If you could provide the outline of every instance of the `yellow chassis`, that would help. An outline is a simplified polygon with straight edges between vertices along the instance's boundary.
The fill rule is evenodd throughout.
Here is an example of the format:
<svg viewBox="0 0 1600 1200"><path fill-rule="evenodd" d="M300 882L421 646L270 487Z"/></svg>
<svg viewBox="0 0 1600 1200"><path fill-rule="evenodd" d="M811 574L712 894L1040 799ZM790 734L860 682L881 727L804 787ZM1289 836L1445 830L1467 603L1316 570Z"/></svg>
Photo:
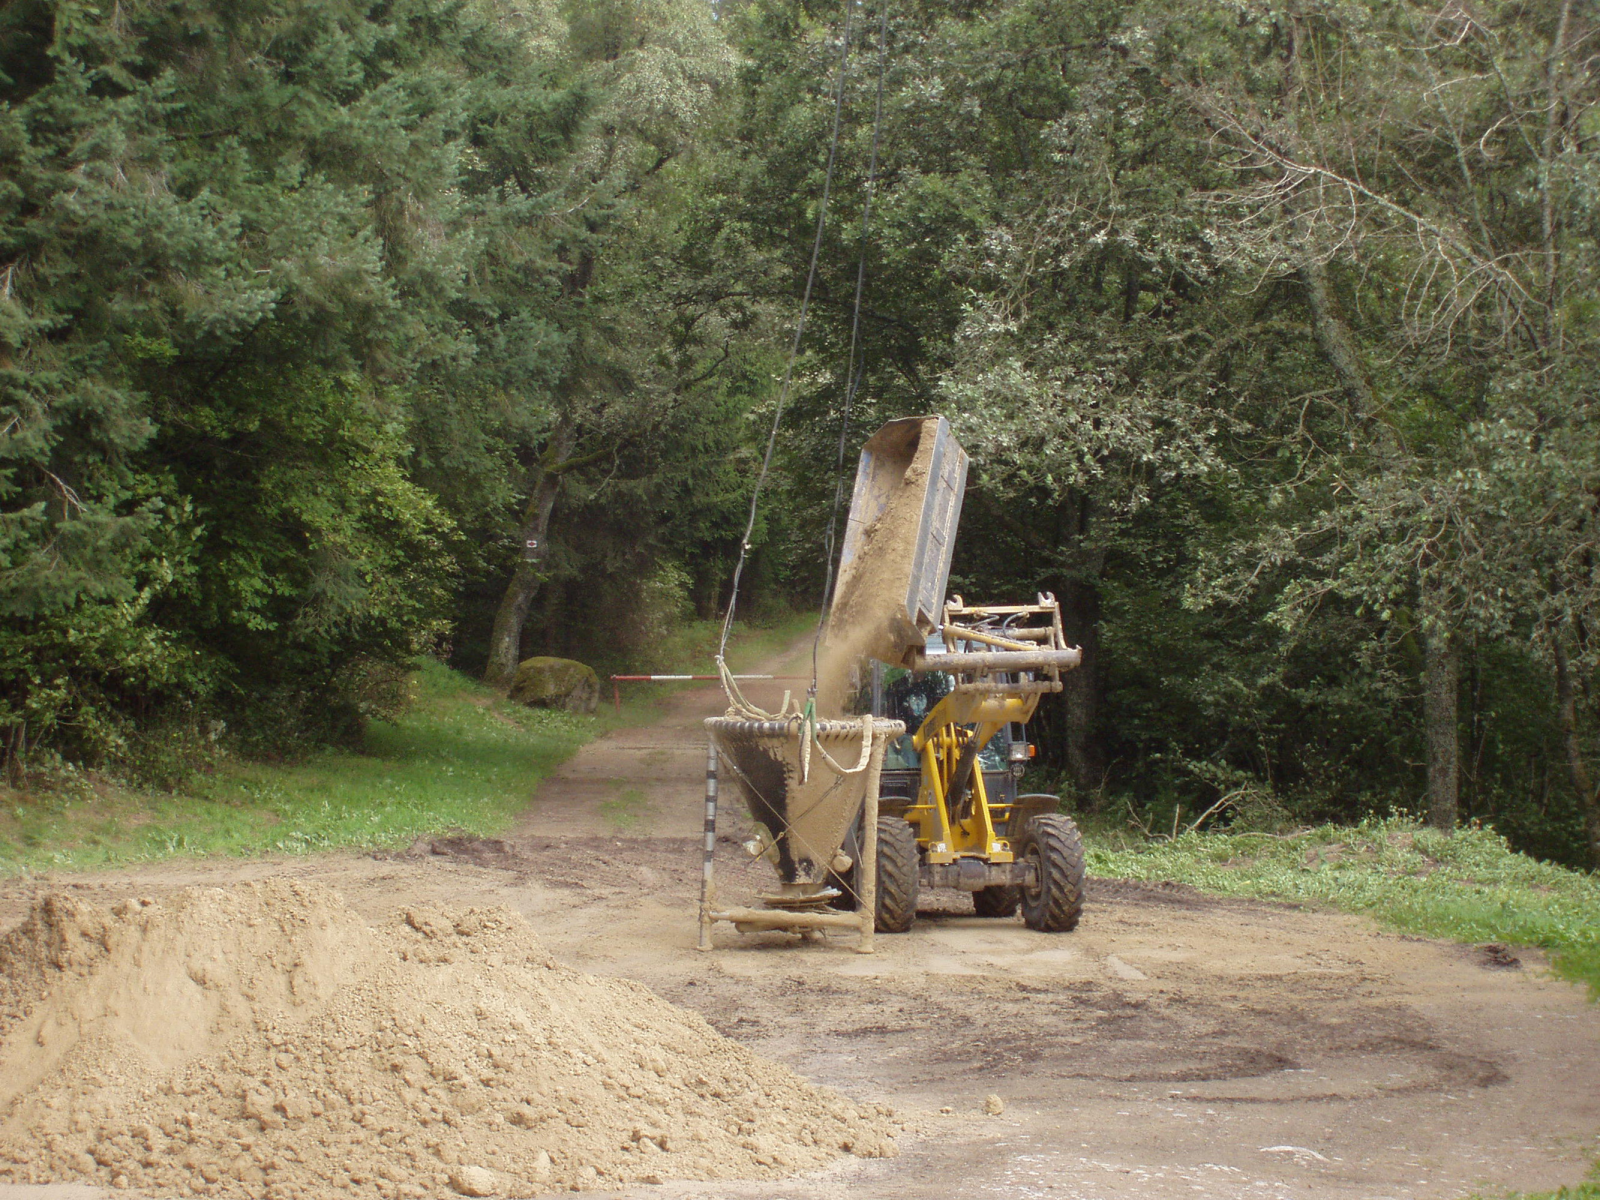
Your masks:
<svg viewBox="0 0 1600 1200"><path fill-rule="evenodd" d="M929 864L951 863L964 856L976 856L997 864L1014 861L1010 843L995 833L997 818L1003 819L1005 806L990 807L980 765L973 763L969 792L971 802L962 806L964 817L950 813L948 799L962 751L975 739L977 753L1006 723L1028 721L1036 707L1039 695L1004 697L954 693L936 704L912 739L921 759L922 769L917 802L905 811L906 818L918 826L918 841L925 849Z"/></svg>
<svg viewBox="0 0 1600 1200"><path fill-rule="evenodd" d="M964 750L975 756L1007 723L1026 723L1033 716L1042 693L1061 688L1055 671L1047 682L1008 683L983 674L974 680L959 676L955 689L934 706L913 736L913 744L921 759L921 779L916 803L905 810L905 818L917 826L919 842L929 864L950 864L961 858L980 858L995 865L1014 862L1010 841L997 835L995 827L1009 815L1009 806L989 804L980 763L972 762L966 801L953 813L948 802ZM1039 604L967 608L957 596L946 606L944 632L946 639L1016 650L1034 648L984 631L967 628L963 621L1000 615L1048 617L1049 626L1034 628L1032 642L1064 647L1058 607L1053 597L1041 596Z"/></svg>

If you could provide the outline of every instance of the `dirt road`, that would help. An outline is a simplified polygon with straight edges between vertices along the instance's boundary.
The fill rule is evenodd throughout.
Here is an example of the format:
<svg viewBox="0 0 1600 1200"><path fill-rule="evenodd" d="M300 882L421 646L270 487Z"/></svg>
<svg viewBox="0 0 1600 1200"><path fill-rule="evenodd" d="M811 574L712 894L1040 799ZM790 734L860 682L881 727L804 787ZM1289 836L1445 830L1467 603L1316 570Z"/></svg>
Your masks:
<svg viewBox="0 0 1600 1200"><path fill-rule="evenodd" d="M587 970L636 978L761 1052L857 1097L888 1102L922 1129L895 1160L842 1160L833 1171L780 1184L666 1184L601 1196L700 1198L1107 1198L1450 1197L1572 1184L1584 1175L1600 1123L1600 1012L1572 986L1549 979L1538 959L1382 933L1364 920L1285 906L1207 898L1183 887L1096 881L1081 928L1071 935L1033 934L1017 922L980 920L960 893L934 893L911 935L879 937L875 956L853 954L844 939L820 944L720 930L714 954L693 951L704 718L721 709L718 689L680 693L661 724L600 739L544 783L517 831L503 843L444 839L402 855L168 864L137 871L14 882L0 889L0 927L9 927L39 891L64 888L101 898L290 873L331 883L375 917L407 901L511 905L527 915L555 954ZM93 1189L0 1188L0 1200L94 1195ZM1004 1100L1001 1116L982 1112L988 1094ZM731 838L725 856L732 879L740 853Z"/></svg>

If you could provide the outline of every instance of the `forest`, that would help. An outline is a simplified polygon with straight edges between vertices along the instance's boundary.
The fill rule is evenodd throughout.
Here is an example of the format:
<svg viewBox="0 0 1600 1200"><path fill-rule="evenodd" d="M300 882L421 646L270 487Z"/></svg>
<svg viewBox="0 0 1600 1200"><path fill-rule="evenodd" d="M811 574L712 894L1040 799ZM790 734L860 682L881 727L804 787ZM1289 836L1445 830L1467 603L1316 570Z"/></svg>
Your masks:
<svg viewBox="0 0 1600 1200"><path fill-rule="evenodd" d="M604 670L711 667L655 660L671 629L722 617L770 427L779 429L739 597L741 619L819 605L836 484L867 434L893 416L944 413L973 459L951 588L974 600L1056 595L1086 661L1036 719L1041 769L1078 809L1161 830L1224 801L1220 820L1254 828L1412 812L1444 830L1479 821L1531 855L1582 869L1600 860L1600 9L1567 0L122 0L13 0L0 11L0 743L10 788L42 787L64 763L168 787L218 754L276 757L343 740L399 704L406 672L425 655L502 686L526 654L566 654Z"/></svg>

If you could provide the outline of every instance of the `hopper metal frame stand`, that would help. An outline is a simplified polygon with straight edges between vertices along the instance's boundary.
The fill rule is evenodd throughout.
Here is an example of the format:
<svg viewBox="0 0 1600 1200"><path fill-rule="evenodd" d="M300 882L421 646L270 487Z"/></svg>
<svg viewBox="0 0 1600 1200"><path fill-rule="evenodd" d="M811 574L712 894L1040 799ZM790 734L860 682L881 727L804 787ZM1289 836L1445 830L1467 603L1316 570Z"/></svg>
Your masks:
<svg viewBox="0 0 1600 1200"><path fill-rule="evenodd" d="M878 792L883 754L881 748L874 750L868 767L862 812L862 839L860 848L858 906L856 912L815 912L745 907L717 908L714 857L717 829L720 752L714 738L708 738L702 881L697 951L713 951L712 930L717 922L731 922L739 933L774 931L799 932L833 929L857 930L858 939L854 949L863 954L873 953L877 902L877 828L879 804Z"/></svg>

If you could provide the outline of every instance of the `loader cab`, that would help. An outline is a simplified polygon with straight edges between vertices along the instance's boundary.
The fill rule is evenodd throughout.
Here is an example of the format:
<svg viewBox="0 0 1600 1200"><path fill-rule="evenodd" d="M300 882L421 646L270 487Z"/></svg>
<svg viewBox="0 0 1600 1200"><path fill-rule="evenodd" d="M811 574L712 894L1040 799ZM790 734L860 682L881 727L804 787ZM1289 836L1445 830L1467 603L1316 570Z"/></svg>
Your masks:
<svg viewBox="0 0 1600 1200"><path fill-rule="evenodd" d="M905 722L908 733L887 743L879 791L885 802L903 798L907 805L916 799L921 779L921 762L912 737L930 710L954 688L954 678L943 672L916 673L874 661L857 706L877 716ZM1023 725L1008 725L998 733L978 755L987 794L993 804L1013 804L1028 750ZM943 643L936 637L928 641L930 652L943 650Z"/></svg>

